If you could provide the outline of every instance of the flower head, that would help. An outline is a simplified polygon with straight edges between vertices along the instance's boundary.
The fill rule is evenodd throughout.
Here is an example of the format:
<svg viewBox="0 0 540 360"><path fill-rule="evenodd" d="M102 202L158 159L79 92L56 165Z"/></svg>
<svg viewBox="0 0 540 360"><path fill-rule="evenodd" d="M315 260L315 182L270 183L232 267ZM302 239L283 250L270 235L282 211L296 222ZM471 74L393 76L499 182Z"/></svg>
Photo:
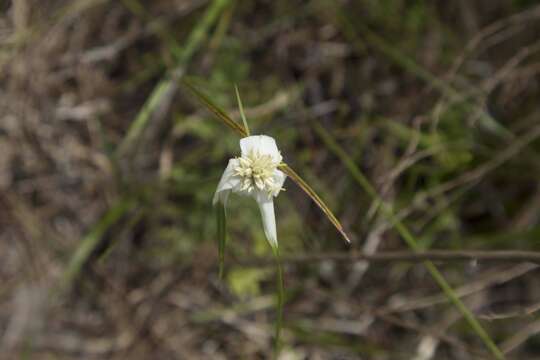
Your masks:
<svg viewBox="0 0 540 360"><path fill-rule="evenodd" d="M231 191L240 195L251 196L257 201L261 212L265 234L272 247L277 247L277 239L273 201L273 197L277 196L281 190L286 177L284 173L277 168L282 161L282 157L273 138L265 135L246 136L240 140L241 156L236 158L230 159L219 183L213 201L215 205L219 200L225 205Z"/></svg>
<svg viewBox="0 0 540 360"><path fill-rule="evenodd" d="M277 195L281 189L281 187L277 185L274 179L274 175L280 162L275 162L271 155L265 154L261 154L259 150L251 149L247 155L237 158L238 162L236 167L233 169L234 175L241 178L241 185L240 192L245 192L248 194L252 194L254 190L265 191L269 197L275 194Z"/></svg>

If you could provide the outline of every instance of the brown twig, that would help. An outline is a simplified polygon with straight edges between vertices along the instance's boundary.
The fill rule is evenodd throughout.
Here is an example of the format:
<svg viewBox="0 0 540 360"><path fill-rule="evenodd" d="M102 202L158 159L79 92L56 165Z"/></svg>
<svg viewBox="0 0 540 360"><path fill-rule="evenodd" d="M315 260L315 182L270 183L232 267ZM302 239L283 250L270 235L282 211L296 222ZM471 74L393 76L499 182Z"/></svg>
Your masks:
<svg viewBox="0 0 540 360"><path fill-rule="evenodd" d="M510 267L498 267L484 272L475 279L460 286L455 289L457 296L461 298L468 297L472 295L486 290L491 287L507 283L538 269L538 265L530 263L523 263ZM387 313L406 312L429 308L441 304L447 303L449 299L442 293L418 297L414 296L407 299L399 299L399 301L395 301L391 297L388 301L387 308L378 309L379 313Z"/></svg>
<svg viewBox="0 0 540 360"><path fill-rule="evenodd" d="M516 349L526 341L532 336L540 332L540 320L537 320L518 330L513 336L512 336L501 343L501 347L504 353L506 354Z"/></svg>
<svg viewBox="0 0 540 360"><path fill-rule="evenodd" d="M324 261L351 262L361 261L378 262L384 263L397 261L410 262L439 261L444 262L467 261L512 262L528 262L540 264L540 252L536 251L506 250L487 251L485 250L431 250L422 252L400 251L389 251L372 254L368 254L357 252L340 252L285 256L281 259L284 264L306 264ZM240 265L257 267L262 266L271 266L275 264L273 258L255 257L255 258L236 260Z"/></svg>

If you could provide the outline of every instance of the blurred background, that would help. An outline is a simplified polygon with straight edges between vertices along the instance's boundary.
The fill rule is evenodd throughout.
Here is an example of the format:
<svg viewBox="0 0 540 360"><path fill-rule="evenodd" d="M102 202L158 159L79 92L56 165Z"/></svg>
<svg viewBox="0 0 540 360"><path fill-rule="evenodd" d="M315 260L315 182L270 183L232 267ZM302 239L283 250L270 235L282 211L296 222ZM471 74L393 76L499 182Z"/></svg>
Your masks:
<svg viewBox="0 0 540 360"><path fill-rule="evenodd" d="M343 224L353 241L349 247L320 211L290 179L276 202L279 243L284 259L286 298L281 359L491 359L480 340L449 302L421 263L398 261L371 263L335 260L324 254L408 250L406 243L360 184L363 173L425 249L472 250L540 250L540 4L533 0L422 1L404 0L311 1L155 0L3 0L0 9L0 359L267 359L272 353L276 284L270 248L265 239L255 201L232 196L228 209L228 241L225 279L219 280L213 193L228 159L239 154L238 136L218 121L181 83L187 79L240 122L233 85L238 85L252 132L274 136L286 161L320 194ZM437 262L441 271L509 359L540 359L540 289L537 266L529 262ZM294 257L315 255L311 261L296 262Z"/></svg>

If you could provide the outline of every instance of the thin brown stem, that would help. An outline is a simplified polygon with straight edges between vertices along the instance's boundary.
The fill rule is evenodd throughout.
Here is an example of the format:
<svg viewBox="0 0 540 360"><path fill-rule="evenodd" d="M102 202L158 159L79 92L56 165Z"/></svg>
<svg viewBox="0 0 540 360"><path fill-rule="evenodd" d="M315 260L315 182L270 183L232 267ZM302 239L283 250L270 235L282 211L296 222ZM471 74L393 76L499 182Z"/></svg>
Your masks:
<svg viewBox="0 0 540 360"><path fill-rule="evenodd" d="M357 252L341 252L300 255L282 256L282 264L306 264L324 261L352 262L361 261L378 262L382 263L399 261L406 262L422 262L430 260L444 262L469 261L502 262L528 262L540 264L540 252L536 251L505 250L495 251L470 250L431 250L422 252L400 251L388 251L372 254L368 254ZM258 257L249 259L236 261L244 266L251 266L256 267L273 265L272 258Z"/></svg>

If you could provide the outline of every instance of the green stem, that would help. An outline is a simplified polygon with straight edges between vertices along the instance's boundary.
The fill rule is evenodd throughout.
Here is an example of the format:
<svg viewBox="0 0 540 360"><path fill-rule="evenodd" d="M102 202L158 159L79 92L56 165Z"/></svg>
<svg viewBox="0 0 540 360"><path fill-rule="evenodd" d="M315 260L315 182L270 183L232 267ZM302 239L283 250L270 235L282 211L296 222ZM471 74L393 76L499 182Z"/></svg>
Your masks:
<svg viewBox="0 0 540 360"><path fill-rule="evenodd" d="M250 136L250 133L249 129L245 115L241 99L239 93L238 88L235 84L235 90L238 104L240 113L247 136Z"/></svg>
<svg viewBox="0 0 540 360"><path fill-rule="evenodd" d="M284 292L283 269L282 267L279 249L278 247L272 248L276 264L276 283L278 291L277 292L277 309L275 329L275 333L274 354L273 358L276 359L278 358L281 348L281 330L283 323Z"/></svg>
<svg viewBox="0 0 540 360"><path fill-rule="evenodd" d="M226 214L225 205L220 202L217 207L217 217L218 239L218 243L219 265L219 278L223 279L224 269L224 263L226 240Z"/></svg>

